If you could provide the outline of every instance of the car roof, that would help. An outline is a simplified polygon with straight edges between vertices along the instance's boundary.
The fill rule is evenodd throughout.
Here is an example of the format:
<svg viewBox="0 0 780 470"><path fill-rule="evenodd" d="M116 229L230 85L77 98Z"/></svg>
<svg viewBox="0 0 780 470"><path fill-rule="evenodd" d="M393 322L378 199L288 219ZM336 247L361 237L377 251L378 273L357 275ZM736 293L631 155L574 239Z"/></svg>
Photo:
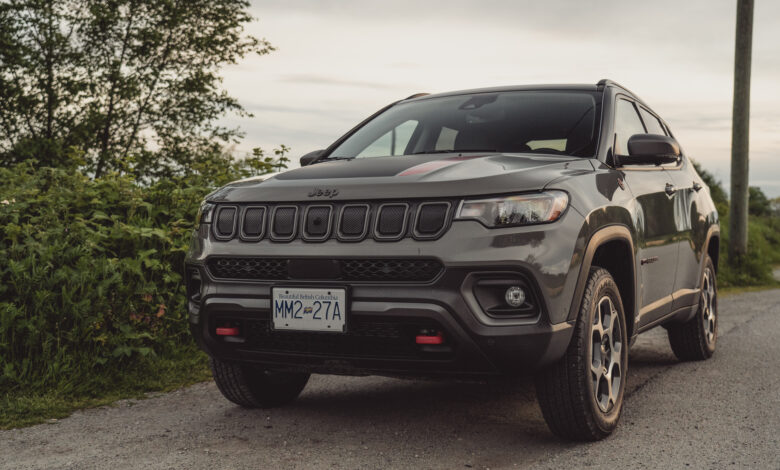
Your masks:
<svg viewBox="0 0 780 470"><path fill-rule="evenodd" d="M611 87L618 88L624 93L630 96L637 101L644 104L642 100L632 92L614 81L607 79L603 79L595 84L546 84L524 85L505 86L470 89L438 93L433 94L421 93L414 94L402 101L413 101L444 97L470 94L518 91L584 91L589 92L602 91L606 87Z"/></svg>

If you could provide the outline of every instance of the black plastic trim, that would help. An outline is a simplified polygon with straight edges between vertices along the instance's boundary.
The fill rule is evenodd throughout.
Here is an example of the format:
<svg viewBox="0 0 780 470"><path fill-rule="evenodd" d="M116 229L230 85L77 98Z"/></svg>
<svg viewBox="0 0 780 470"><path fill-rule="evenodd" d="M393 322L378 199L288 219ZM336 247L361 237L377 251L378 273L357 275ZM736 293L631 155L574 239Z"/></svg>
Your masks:
<svg viewBox="0 0 780 470"><path fill-rule="evenodd" d="M374 231L373 235L375 240L380 241L396 241L405 237L408 230L409 208L409 204L401 202L391 202L389 203L383 203L377 208L376 215L374 222ZM405 212L402 227L398 235L387 236L383 235L379 232L379 226L382 210L387 206L404 206Z"/></svg>
<svg viewBox="0 0 780 470"><path fill-rule="evenodd" d="M367 235L370 227L371 205L366 203L367 204L344 204L339 211L337 219L336 235L337 241L354 242L362 241ZM341 231L341 225L345 209L351 207L366 207L366 213L363 226L363 232L357 236L344 235Z"/></svg>
<svg viewBox="0 0 780 470"><path fill-rule="evenodd" d="M452 204L448 201L431 201L418 204L414 217L412 228L412 234L414 239L423 240L434 240L440 238L448 229L452 220ZM422 208L429 205L440 205L443 204L447 205L444 223L439 231L433 234L420 234L417 229L418 222Z"/></svg>
<svg viewBox="0 0 780 470"><path fill-rule="evenodd" d="M264 236L266 232L266 225L268 218L268 207L260 205L250 205L248 206L243 206L240 211L239 224L238 223L239 231L239 237L241 241L254 242L261 240ZM245 214L250 209L263 209L263 214L261 224L261 231L259 235L253 236L246 235L244 232L244 226Z"/></svg>
<svg viewBox="0 0 780 470"><path fill-rule="evenodd" d="M303 241L312 242L322 242L328 240L331 236L331 232L333 221L334 207L329 204L313 204L305 206L302 222L302 228L301 233ZM328 208L328 223L325 234L321 236L312 236L308 234L306 230L308 223L308 213L313 208Z"/></svg>
<svg viewBox="0 0 780 470"><path fill-rule="evenodd" d="M269 223L270 240L277 242L286 242L294 240L298 235L297 231L299 219L299 207L296 205L279 205L274 207ZM274 233L274 223L277 211L286 208L295 208L295 215L293 218L293 228L290 236L279 236Z"/></svg>
<svg viewBox="0 0 780 470"><path fill-rule="evenodd" d="M233 239L236 235L238 221L240 217L241 211L240 207L236 205L218 205L218 206L214 214L212 226L212 232L216 240L223 241L228 241ZM235 215L233 219L233 228L229 236L220 234L218 228L219 215L224 209L235 209Z"/></svg>

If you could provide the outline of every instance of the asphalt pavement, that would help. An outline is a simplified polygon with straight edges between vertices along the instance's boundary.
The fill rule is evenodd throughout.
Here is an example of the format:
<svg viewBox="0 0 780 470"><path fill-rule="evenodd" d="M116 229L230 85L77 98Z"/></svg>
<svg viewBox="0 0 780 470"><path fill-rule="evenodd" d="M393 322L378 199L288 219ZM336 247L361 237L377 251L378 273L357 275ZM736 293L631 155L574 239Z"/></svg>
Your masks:
<svg viewBox="0 0 780 470"><path fill-rule="evenodd" d="M205 383L142 400L125 400L108 407L78 411L68 418L24 429L0 431L0 468L201 469L240 468L284 469L291 468L541 468L562 469L585 468L780 468L780 289L732 296L720 300L720 338L715 356L709 361L682 364L674 358L661 327L641 336L631 351L627 395L622 423L612 437L594 444L561 443L546 430L530 379L510 386L409 381L372 377L313 376L299 400L285 408L269 410L244 410L224 400L213 383Z"/></svg>

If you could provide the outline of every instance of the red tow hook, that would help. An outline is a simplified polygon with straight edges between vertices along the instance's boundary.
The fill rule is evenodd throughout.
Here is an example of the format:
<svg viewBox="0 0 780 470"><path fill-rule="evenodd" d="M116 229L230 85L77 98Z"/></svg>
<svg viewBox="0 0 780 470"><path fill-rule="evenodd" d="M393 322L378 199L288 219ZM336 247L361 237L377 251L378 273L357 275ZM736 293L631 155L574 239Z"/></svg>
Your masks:
<svg viewBox="0 0 780 470"><path fill-rule="evenodd" d="M226 326L224 327L217 327L216 330L216 335L219 336L238 336L240 332L238 327L234 327Z"/></svg>
<svg viewBox="0 0 780 470"><path fill-rule="evenodd" d="M425 345L439 345L444 343L444 337L442 332L438 331L435 335L423 334L416 336L416 344Z"/></svg>

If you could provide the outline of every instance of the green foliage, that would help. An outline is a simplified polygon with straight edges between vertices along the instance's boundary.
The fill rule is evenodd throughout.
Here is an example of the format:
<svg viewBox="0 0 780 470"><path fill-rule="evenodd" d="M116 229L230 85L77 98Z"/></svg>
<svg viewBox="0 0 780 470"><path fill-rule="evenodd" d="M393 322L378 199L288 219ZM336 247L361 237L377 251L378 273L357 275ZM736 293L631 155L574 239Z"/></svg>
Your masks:
<svg viewBox="0 0 780 470"><path fill-rule="evenodd" d="M760 188L751 186L749 189L749 196L748 211L750 215L761 216L769 216L772 212L771 202Z"/></svg>
<svg viewBox="0 0 780 470"><path fill-rule="evenodd" d="M723 287L746 286L761 286L777 284L772 275L773 267L780 264L780 219L775 217L760 217L751 215L749 219L748 236L748 251L738 265L729 261L727 251L729 238L728 231L728 218L721 218L721 235L719 272L718 284Z"/></svg>
<svg viewBox="0 0 780 470"><path fill-rule="evenodd" d="M229 154L217 153L202 155L194 165L196 171L143 184L129 175L109 174L92 180L67 163L63 168L37 167L31 160L0 170L0 256L0 390L8 396L56 390L59 395L90 396L111 387L132 367L156 377L153 365L185 348L194 351L188 330L182 272L184 259L200 200L214 188L232 180L276 170L285 165L285 147L269 158L258 151L252 158L236 161Z"/></svg>
<svg viewBox="0 0 780 470"><path fill-rule="evenodd" d="M241 105L221 88L220 68L251 53L266 54L274 49L267 41L244 34L244 26L253 19L247 12L250 3L244 0L17 0L0 3L0 165L7 166L32 159L40 166L59 167L72 161L69 155L74 150L82 154L89 173L98 176L113 170L147 176L177 173L191 166L194 156L214 151L215 141L224 146L241 136L238 130L221 127L217 120L227 113L246 114Z"/></svg>
<svg viewBox="0 0 780 470"><path fill-rule="evenodd" d="M716 179L714 175L706 170L696 161L692 161L693 166L702 179L709 188L711 196L720 216L724 217L728 215L729 205L729 201L725 190L720 181Z"/></svg>

